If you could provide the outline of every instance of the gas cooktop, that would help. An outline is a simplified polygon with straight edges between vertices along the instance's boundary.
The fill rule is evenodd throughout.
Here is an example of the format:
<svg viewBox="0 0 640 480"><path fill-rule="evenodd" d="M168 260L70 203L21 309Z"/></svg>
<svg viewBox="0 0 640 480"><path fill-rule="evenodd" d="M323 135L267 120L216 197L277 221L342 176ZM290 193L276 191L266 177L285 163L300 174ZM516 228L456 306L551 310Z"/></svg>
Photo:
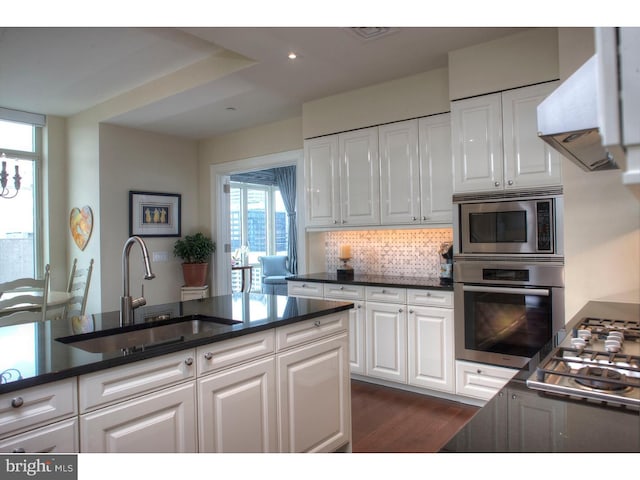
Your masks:
<svg viewBox="0 0 640 480"><path fill-rule="evenodd" d="M605 405L640 410L640 321L585 317L579 321L568 336L564 339L556 349L540 363L535 372L526 382L528 387L554 395L561 395Z"/></svg>

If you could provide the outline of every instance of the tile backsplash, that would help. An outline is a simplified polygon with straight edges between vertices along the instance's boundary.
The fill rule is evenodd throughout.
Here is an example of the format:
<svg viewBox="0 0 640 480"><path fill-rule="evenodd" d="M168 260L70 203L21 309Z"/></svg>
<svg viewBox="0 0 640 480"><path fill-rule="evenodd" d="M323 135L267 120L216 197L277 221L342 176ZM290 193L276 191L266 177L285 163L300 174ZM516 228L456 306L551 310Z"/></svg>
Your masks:
<svg viewBox="0 0 640 480"><path fill-rule="evenodd" d="M452 242L453 237L452 228L440 229L372 230L337 231L326 232L325 243L326 272L331 272L336 270L341 263L338 257L340 245L351 245L352 257L350 263L356 274L388 275L395 276L426 277L440 277L440 256L439 252L442 242Z"/></svg>

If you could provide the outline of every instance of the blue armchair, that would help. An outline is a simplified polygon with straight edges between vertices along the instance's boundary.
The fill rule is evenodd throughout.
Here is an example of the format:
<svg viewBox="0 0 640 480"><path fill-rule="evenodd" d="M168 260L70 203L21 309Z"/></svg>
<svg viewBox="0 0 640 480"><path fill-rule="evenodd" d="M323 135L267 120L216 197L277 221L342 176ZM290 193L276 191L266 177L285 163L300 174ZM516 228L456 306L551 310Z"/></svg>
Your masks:
<svg viewBox="0 0 640 480"><path fill-rule="evenodd" d="M287 295L288 291L286 277L292 275L288 268L288 256L273 256L260 256L258 259L261 265L261 283L262 293L266 294Z"/></svg>

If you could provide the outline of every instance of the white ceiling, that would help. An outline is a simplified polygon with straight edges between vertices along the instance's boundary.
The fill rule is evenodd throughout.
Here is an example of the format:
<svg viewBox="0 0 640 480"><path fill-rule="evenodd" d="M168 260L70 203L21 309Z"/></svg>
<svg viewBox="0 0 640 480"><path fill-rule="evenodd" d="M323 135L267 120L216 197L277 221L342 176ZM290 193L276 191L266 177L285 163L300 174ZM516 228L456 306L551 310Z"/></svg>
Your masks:
<svg viewBox="0 0 640 480"><path fill-rule="evenodd" d="M337 93L446 66L448 51L511 34L522 28L446 27L402 27L380 38L365 40L345 27L315 27L129 28L44 27L40 28L0 28L0 107L61 116L71 116L205 59L234 52L255 62L235 72L182 91L167 91L163 96L107 119L110 123L197 139L301 115L303 103ZM294 62L287 58L288 51L295 51L300 56Z"/></svg>

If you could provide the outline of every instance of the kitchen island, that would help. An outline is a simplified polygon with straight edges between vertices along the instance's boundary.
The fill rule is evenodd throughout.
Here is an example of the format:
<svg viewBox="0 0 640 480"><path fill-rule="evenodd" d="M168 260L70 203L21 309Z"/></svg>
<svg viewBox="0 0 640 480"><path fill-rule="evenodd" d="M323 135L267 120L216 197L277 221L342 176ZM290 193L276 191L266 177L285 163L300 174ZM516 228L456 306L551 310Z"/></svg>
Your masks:
<svg viewBox="0 0 640 480"><path fill-rule="evenodd" d="M624 452L640 452L640 409L608 404L604 402L588 400L577 395L552 394L528 388L525 381L536 374L536 368L545 361L547 356L553 354L556 346L567 335L575 336L572 330L583 318L605 318L637 321L640 317L640 305L631 303L603 302L593 301L584 306L566 325L564 331L546 345L528 365L522 368L508 384L482 408L471 419L444 448L444 452L484 453L493 452L567 452L599 452L603 453Z"/></svg>
<svg viewBox="0 0 640 480"><path fill-rule="evenodd" d="M348 354L348 312L352 303L240 293L136 309L134 323L121 329L118 312L103 313L67 321L54 321L0 328L0 338L18 341L20 336L33 335L32 352L0 351L3 379L0 388L0 451L113 452L254 452L348 451L350 447L350 400ZM175 325L189 326L173 335Z"/></svg>

